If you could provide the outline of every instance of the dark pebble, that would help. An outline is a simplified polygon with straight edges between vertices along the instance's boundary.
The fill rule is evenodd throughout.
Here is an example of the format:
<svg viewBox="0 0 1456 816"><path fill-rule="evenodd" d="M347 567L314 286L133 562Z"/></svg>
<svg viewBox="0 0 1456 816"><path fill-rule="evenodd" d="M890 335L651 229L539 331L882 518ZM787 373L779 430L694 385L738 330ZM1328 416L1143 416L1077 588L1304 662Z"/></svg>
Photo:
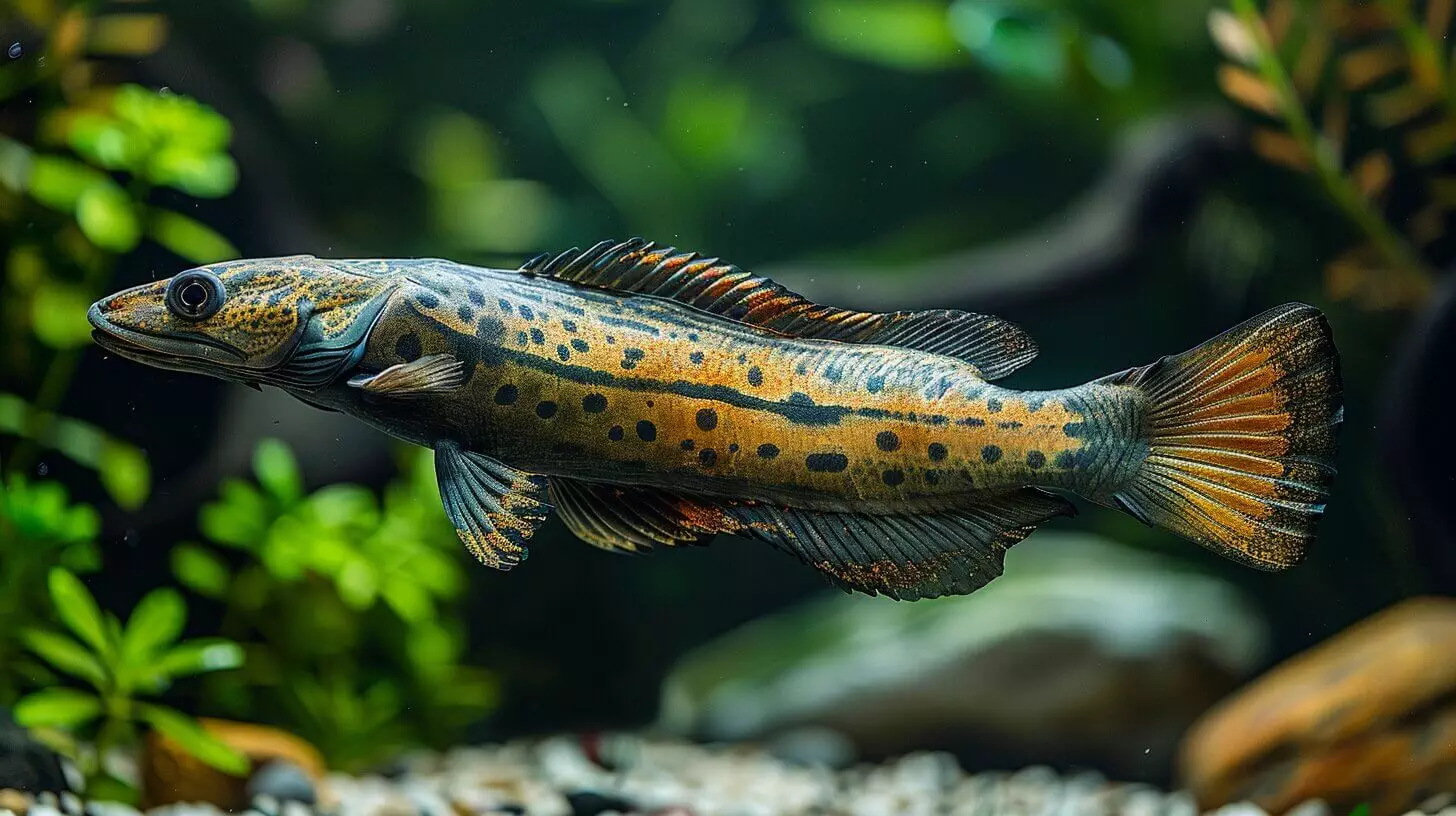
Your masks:
<svg viewBox="0 0 1456 816"><path fill-rule="evenodd" d="M69 791L69 786L59 757L56 753L32 738L25 729L14 723L6 709L0 708L0 789L10 789L36 793L44 791L63 792Z"/></svg>
<svg viewBox="0 0 1456 816"><path fill-rule="evenodd" d="M635 810L633 803L619 797L588 791L570 793L566 797L572 808L573 816L597 816L602 813L613 811L625 813Z"/></svg>

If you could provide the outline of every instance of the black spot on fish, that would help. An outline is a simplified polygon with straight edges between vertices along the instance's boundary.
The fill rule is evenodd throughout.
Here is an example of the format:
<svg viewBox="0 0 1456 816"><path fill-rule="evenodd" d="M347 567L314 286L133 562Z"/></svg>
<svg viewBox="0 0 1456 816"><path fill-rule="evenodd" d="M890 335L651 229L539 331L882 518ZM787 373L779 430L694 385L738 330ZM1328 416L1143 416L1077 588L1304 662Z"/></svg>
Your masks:
<svg viewBox="0 0 1456 816"><path fill-rule="evenodd" d="M645 352L637 348L623 348L623 358L620 364L623 369L629 370L635 368L636 364L645 357Z"/></svg>
<svg viewBox="0 0 1456 816"><path fill-rule="evenodd" d="M905 479L905 475L903 471L898 469L885 470L882 474L882 480L887 486L894 487L903 483Z"/></svg>
<svg viewBox="0 0 1456 816"><path fill-rule="evenodd" d="M938 443L931 443L928 447L928 454L930 459L937 462L942 461L948 456L948 450L944 444Z"/></svg>
<svg viewBox="0 0 1456 816"><path fill-rule="evenodd" d="M462 322L469 323L474 320L474 311L469 305L462 305L457 308L457 315Z"/></svg>
<svg viewBox="0 0 1456 816"><path fill-rule="evenodd" d="M1071 451L1064 451L1057 454L1054 461L1054 466L1060 469L1067 470L1075 469L1079 458L1077 454Z"/></svg>
<svg viewBox="0 0 1456 816"><path fill-rule="evenodd" d="M498 344L504 333L504 325L500 320L492 316L487 315L479 318L477 322L477 337L488 344Z"/></svg>
<svg viewBox="0 0 1456 816"><path fill-rule="evenodd" d="M987 400L987 410L991 413L997 413L1002 410L1003 406L1000 400L993 398Z"/></svg>
<svg viewBox="0 0 1456 816"><path fill-rule="evenodd" d="M764 443L757 447L757 454L760 458L767 459L771 459L775 458L779 455L780 451L778 447L770 443Z"/></svg>
<svg viewBox="0 0 1456 816"><path fill-rule="evenodd" d="M866 380L866 390L870 393L878 393L882 391L885 383L885 376L877 374L870 377Z"/></svg>
<svg viewBox="0 0 1456 816"><path fill-rule="evenodd" d="M1043 399L1031 399L1026 401L1026 408L1029 413L1034 413L1038 411L1043 407L1045 400Z"/></svg>
<svg viewBox="0 0 1456 816"><path fill-rule="evenodd" d="M704 360L704 354L700 351L690 352L689 359L693 364L702 364Z"/></svg>
<svg viewBox="0 0 1456 816"><path fill-rule="evenodd" d="M532 342L538 345L544 344L545 338L544 334L539 328L532 328L530 331L530 335Z"/></svg>
<svg viewBox="0 0 1456 816"><path fill-rule="evenodd" d="M483 294L480 290L474 288L468 289L468 298L472 305L477 306L475 307L483 306L485 302L485 298Z"/></svg>
<svg viewBox="0 0 1456 816"><path fill-rule="evenodd" d="M524 331L517 331L517 343L522 346L527 345L529 341L527 333Z"/></svg>
<svg viewBox="0 0 1456 816"><path fill-rule="evenodd" d="M802 392L793 392L788 399L789 404L804 406L814 406L815 402L810 396Z"/></svg>
<svg viewBox="0 0 1456 816"><path fill-rule="evenodd" d="M655 404L653 400L649 399L650 400L646 400L646 406L650 408L654 406Z"/></svg>
<svg viewBox="0 0 1456 816"><path fill-rule="evenodd" d="M556 351L559 359L564 362L569 360L570 356L570 351L565 344L558 344Z"/></svg>
<svg viewBox="0 0 1456 816"><path fill-rule="evenodd" d="M1034 470L1042 468L1046 463L1046 457L1041 451L1033 450L1026 455L1026 462L1029 467Z"/></svg>
<svg viewBox="0 0 1456 816"><path fill-rule="evenodd" d="M576 333L578 329L574 321L568 319L562 321L562 326L565 331L569 333Z"/></svg>
<svg viewBox="0 0 1456 816"><path fill-rule="evenodd" d="M900 441L897 435L892 431L880 431L876 437L876 445L881 451L888 452L892 452L898 450L900 446Z"/></svg>
<svg viewBox="0 0 1456 816"><path fill-rule="evenodd" d="M680 444L681 449L689 451L695 449L695 441L691 439L683 439Z"/></svg>
<svg viewBox="0 0 1456 816"><path fill-rule="evenodd" d="M1084 435L1086 430L1086 423L1082 422L1069 422L1064 425L1062 430L1065 436L1072 438L1078 438Z"/></svg>
<svg viewBox="0 0 1456 816"><path fill-rule="evenodd" d="M977 417L969 417L957 421L958 424L968 427L982 427L986 424L985 420Z"/></svg>
<svg viewBox="0 0 1456 816"><path fill-rule="evenodd" d="M846 455L839 453L815 453L807 456L805 464L808 470L816 472L842 472L848 468L848 459Z"/></svg>
<svg viewBox="0 0 1456 816"><path fill-rule="evenodd" d="M696 411L696 423L699 428L704 431L711 431L717 426L718 418L716 411L710 408L704 408Z"/></svg>
<svg viewBox="0 0 1456 816"><path fill-rule="evenodd" d="M687 339L692 342L698 342L700 338L697 333L690 333L687 335Z"/></svg>
<svg viewBox="0 0 1456 816"><path fill-rule="evenodd" d="M736 443L730 443L729 447L728 449L730 453L736 453L741 447Z"/></svg>
<svg viewBox="0 0 1456 816"><path fill-rule="evenodd" d="M657 434L655 424L648 420L640 420L636 426L636 433L641 440L649 442L655 441Z"/></svg>
<svg viewBox="0 0 1456 816"><path fill-rule="evenodd" d="M981 455L983 461L988 464L993 464L997 462L1002 458L1003 452L997 445L988 445L982 448Z"/></svg>
<svg viewBox="0 0 1456 816"><path fill-rule="evenodd" d="M927 485L935 485L939 484L941 476L939 471L935 470L929 470L924 473L924 479Z"/></svg>
<svg viewBox="0 0 1456 816"><path fill-rule="evenodd" d="M796 365L795 370L798 375L802 376L808 374L808 368L806 363L801 362Z"/></svg>
<svg viewBox="0 0 1456 816"><path fill-rule="evenodd" d="M607 405L607 401L604 395L597 393L592 393L583 398L582 405L584 412L593 414L605 412Z"/></svg>
<svg viewBox="0 0 1456 816"><path fill-rule="evenodd" d="M519 308L519 313L522 318L529 321L534 319L534 314L530 307L522 304Z"/></svg>
<svg viewBox="0 0 1456 816"><path fill-rule="evenodd" d="M550 419L557 413L558 407L554 401L545 400L538 403L535 410L537 415L542 419Z"/></svg>
<svg viewBox="0 0 1456 816"><path fill-rule="evenodd" d="M398 357L408 362L412 362L418 359L422 353L421 341L418 335L412 332L401 335L396 342L395 352Z"/></svg>
<svg viewBox="0 0 1456 816"><path fill-rule="evenodd" d="M716 451L710 448L705 448L699 452L699 461L702 466L707 467L711 467L715 465L717 460L717 455Z"/></svg>
<svg viewBox="0 0 1456 816"><path fill-rule="evenodd" d="M499 387L494 396L494 402L499 405L511 405L515 403L519 396L519 390L517 386L513 384L504 384Z"/></svg>
<svg viewBox="0 0 1456 816"><path fill-rule="evenodd" d="M614 345L616 341L615 337L609 334L604 336L605 342L609 345Z"/></svg>
<svg viewBox="0 0 1456 816"><path fill-rule="evenodd" d="M757 365L749 368L747 375L747 380L751 386L756 387L762 385L763 379L763 374L761 369Z"/></svg>
<svg viewBox="0 0 1456 816"><path fill-rule="evenodd" d="M422 306L428 309L432 309L437 308L439 304L439 300L434 294L426 292L418 295L417 302Z"/></svg>
<svg viewBox="0 0 1456 816"><path fill-rule="evenodd" d="M746 354L740 353L737 358L737 362L740 364L747 364L747 358Z"/></svg>
<svg viewBox="0 0 1456 816"><path fill-rule="evenodd" d="M843 366L838 362L830 362L823 368L823 374L827 380L833 383L840 383L843 378ZM806 374L806 371L800 370L800 374ZM800 364L802 369L804 364Z"/></svg>
<svg viewBox="0 0 1456 816"><path fill-rule="evenodd" d="M1004 430L1014 430L1019 429L1023 426L1021 422L1012 420L1014 421L997 422L997 427Z"/></svg>
<svg viewBox="0 0 1456 816"><path fill-rule="evenodd" d="M497 302L503 313L511 313L513 310L511 303L505 299L501 299Z"/></svg>
<svg viewBox="0 0 1456 816"><path fill-rule="evenodd" d="M574 338L569 342L572 348L579 353L584 353L588 352L590 348L587 342L578 338Z"/></svg>
<svg viewBox="0 0 1456 816"><path fill-rule="evenodd" d="M619 425L613 425L608 432L608 438L612 441L621 441L624 437L624 433L623 428Z"/></svg>

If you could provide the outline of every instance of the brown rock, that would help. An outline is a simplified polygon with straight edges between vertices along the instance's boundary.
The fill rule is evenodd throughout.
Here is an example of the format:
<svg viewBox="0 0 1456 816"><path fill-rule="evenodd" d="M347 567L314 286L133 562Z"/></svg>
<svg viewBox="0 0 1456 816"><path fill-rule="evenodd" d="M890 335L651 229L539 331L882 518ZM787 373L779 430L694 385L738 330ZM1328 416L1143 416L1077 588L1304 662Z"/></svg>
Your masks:
<svg viewBox="0 0 1456 816"><path fill-rule="evenodd" d="M145 809L181 802L207 802L226 810L238 810L248 806L246 791L247 777L232 776L207 765L188 753L176 742L154 731L147 735L141 757L142 804ZM316 748L295 736L271 727L215 719L201 718L198 723L214 735L249 758L255 770L269 761L280 760L290 762L299 767L318 785L326 772L324 760Z"/></svg>
<svg viewBox="0 0 1456 816"><path fill-rule="evenodd" d="M0 789L0 810L7 810L21 816L27 814L34 802L34 796L27 792L6 788L8 789Z"/></svg>
<svg viewBox="0 0 1456 816"><path fill-rule="evenodd" d="M1456 599L1420 598L1404 602L1354 626L1326 642L1274 668L1242 692L1216 706L1191 729L1182 746L1180 768L1184 783L1207 809L1246 799L1277 815L1308 799L1323 799L1337 811L1369 802L1373 816L1403 813L1431 794L1456 790Z"/></svg>

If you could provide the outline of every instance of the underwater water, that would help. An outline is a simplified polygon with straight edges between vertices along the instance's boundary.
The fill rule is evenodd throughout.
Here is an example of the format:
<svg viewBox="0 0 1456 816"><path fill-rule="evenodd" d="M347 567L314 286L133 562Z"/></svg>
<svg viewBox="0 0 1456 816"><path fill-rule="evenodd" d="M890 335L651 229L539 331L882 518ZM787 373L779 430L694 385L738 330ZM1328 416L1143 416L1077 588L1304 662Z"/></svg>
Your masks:
<svg viewBox="0 0 1456 816"><path fill-rule="evenodd" d="M231 3L0 1L0 813L54 812L854 814L1087 812L1449 813L1456 799L1456 564L1447 422L1451 341L1452 2L1052 0L570 0L552 3L254 0Z"/></svg>

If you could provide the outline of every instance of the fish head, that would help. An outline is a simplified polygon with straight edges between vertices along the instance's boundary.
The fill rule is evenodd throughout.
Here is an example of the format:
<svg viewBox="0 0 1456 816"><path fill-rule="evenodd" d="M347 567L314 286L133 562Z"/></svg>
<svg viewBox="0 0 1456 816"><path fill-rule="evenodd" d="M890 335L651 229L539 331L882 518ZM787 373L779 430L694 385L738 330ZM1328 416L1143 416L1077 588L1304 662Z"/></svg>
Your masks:
<svg viewBox="0 0 1456 816"><path fill-rule="evenodd" d="M321 260L309 255L223 262L189 269L167 279L134 287L95 302L88 312L95 342L120 356L158 368L204 374L252 385L265 383L307 391L317 390L338 377L362 349L367 335L395 284L379 262Z"/></svg>

